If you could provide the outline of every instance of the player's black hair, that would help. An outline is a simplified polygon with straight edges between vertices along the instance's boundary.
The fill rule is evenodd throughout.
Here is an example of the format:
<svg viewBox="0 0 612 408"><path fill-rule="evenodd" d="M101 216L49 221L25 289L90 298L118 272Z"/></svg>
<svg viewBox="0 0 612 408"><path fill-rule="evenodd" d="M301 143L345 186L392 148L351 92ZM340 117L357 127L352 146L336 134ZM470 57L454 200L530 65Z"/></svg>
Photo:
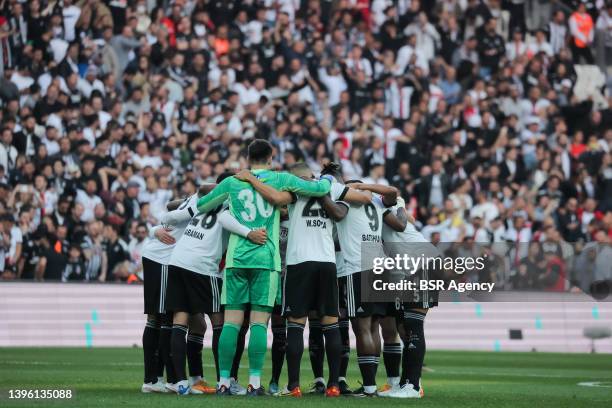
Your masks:
<svg viewBox="0 0 612 408"><path fill-rule="evenodd" d="M261 139L256 139L248 145L248 158L250 163L266 163L272 155L273 150L272 146L268 141Z"/></svg>
<svg viewBox="0 0 612 408"><path fill-rule="evenodd" d="M342 175L341 166L337 163L333 162L327 163L329 164L324 165L322 171L321 170L321 175L330 175L334 177L338 181L342 182Z"/></svg>
<svg viewBox="0 0 612 408"><path fill-rule="evenodd" d="M220 184L223 180L236 174L234 172L226 171L225 171L219 175L216 180L216 184Z"/></svg>
<svg viewBox="0 0 612 408"><path fill-rule="evenodd" d="M350 180L346 181L346 184L354 184L363 183L363 181L356 179L354 180Z"/></svg>
<svg viewBox="0 0 612 408"><path fill-rule="evenodd" d="M299 177L305 178L307 177L311 179L315 177L312 175L312 171L305 162L298 162L288 167L290 168L286 169L292 174Z"/></svg>
<svg viewBox="0 0 612 408"><path fill-rule="evenodd" d="M167 203L166 207L168 211L172 211L177 209L185 200L179 199L178 200L174 200Z"/></svg>
<svg viewBox="0 0 612 408"><path fill-rule="evenodd" d="M288 167L289 172L297 172L301 170L306 170L311 171L309 166L304 162L298 162Z"/></svg>

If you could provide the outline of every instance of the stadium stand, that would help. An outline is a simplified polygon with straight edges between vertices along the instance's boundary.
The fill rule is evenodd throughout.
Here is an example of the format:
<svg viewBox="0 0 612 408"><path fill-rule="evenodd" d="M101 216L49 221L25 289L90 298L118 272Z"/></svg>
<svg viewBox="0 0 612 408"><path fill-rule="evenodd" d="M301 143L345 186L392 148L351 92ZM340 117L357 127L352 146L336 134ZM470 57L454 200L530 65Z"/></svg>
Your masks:
<svg viewBox="0 0 612 408"><path fill-rule="evenodd" d="M157 223L169 198L192 194L199 184L212 181L225 170L245 168L244 148L252 138L266 138L275 145L275 166L280 169L302 159L317 173L326 162L340 162L346 177L397 186L419 226L433 241L540 242L566 266L579 261L582 243L609 244L612 233L612 99L610 92L612 57L612 5L609 1L467 0L343 0L153 1L54 0L0 1L0 214L0 272L4 280L139 282L141 249L149 228ZM612 280L610 267L595 271L597 280ZM577 274L564 289L584 286L584 277Z"/></svg>

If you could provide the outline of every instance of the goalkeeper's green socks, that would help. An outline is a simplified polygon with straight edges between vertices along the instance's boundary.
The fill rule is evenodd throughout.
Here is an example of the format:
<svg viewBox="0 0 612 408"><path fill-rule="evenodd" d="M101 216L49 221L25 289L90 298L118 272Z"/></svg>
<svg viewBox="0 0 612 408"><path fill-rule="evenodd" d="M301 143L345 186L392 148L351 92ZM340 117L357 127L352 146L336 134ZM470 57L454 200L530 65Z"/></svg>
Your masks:
<svg viewBox="0 0 612 408"><path fill-rule="evenodd" d="M236 349L237 341L241 325L233 323L227 322L223 326L219 341L218 351L219 359L219 371L220 375L219 386L223 386L230 387L230 373ZM265 346L265 340L264 342L264 348Z"/></svg>
<svg viewBox="0 0 612 408"><path fill-rule="evenodd" d="M249 368L249 384L256 389L260 388L261 384L261 374L263 367L265 358L265 354L267 350L267 324L263 323L251 323L250 328L250 335L248 348Z"/></svg>

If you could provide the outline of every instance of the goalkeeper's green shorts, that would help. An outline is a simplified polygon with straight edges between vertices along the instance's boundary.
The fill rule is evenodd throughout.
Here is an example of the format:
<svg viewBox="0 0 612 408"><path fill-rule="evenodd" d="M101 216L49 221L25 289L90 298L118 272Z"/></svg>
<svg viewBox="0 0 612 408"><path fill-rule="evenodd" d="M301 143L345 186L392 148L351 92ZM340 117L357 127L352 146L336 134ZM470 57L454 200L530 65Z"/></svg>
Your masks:
<svg viewBox="0 0 612 408"><path fill-rule="evenodd" d="M233 309L239 306L245 306L249 304L255 306L273 307L275 302L280 303L280 273L272 270L265 269L226 268L224 272L224 278L222 290L221 301L222 305L227 305L226 309Z"/></svg>

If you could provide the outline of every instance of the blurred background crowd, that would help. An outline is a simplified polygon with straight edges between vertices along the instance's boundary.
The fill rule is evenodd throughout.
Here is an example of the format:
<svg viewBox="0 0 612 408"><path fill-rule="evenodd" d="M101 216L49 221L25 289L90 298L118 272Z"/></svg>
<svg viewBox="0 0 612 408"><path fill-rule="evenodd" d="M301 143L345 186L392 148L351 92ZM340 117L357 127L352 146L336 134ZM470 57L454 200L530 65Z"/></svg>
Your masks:
<svg viewBox="0 0 612 408"><path fill-rule="evenodd" d="M538 262L552 258L566 265L578 262L582 246L600 242L600 265L612 235L612 2L555 0L297 0L0 0L0 272L4 279L138 281L141 249L169 199L194 193L200 183L213 182L220 172L245 168L245 147L252 138L266 138L276 147L275 166L280 169L303 160L317 173L328 161L340 162L345 178L397 186L424 235L436 242L536 242L541 251ZM513 276L517 276L530 251L513 254ZM611 264L592 271L603 279L612 279ZM568 282L557 290L572 289Z"/></svg>

